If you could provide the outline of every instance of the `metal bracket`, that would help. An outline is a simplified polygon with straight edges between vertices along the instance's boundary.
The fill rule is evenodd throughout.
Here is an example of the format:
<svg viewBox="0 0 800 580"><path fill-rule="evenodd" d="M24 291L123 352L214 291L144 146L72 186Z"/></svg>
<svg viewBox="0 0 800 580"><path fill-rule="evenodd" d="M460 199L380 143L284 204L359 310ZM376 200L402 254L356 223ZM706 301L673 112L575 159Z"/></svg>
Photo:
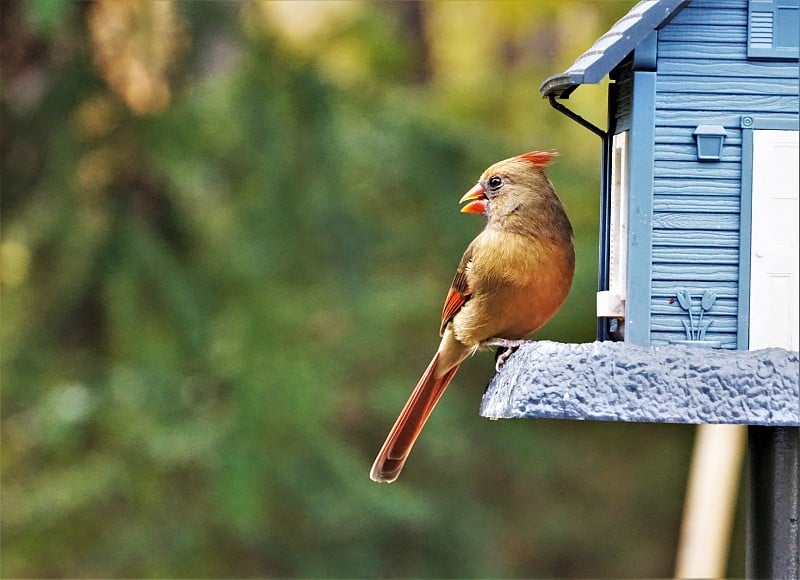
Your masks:
<svg viewBox="0 0 800 580"><path fill-rule="evenodd" d="M550 104L552 107L597 135L603 139L607 137L608 133L587 120L557 101L555 95L551 94L548 97Z"/></svg>

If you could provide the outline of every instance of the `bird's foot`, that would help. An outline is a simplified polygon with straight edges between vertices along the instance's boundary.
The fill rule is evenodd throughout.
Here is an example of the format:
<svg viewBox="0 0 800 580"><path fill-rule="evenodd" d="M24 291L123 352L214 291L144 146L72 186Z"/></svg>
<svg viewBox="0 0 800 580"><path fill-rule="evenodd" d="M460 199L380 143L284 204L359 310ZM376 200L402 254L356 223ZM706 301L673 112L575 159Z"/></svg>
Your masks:
<svg viewBox="0 0 800 580"><path fill-rule="evenodd" d="M495 366L496 372L499 372L501 367L516 350L526 342L525 340L514 340L498 338L494 338L483 343L487 346L498 346Z"/></svg>

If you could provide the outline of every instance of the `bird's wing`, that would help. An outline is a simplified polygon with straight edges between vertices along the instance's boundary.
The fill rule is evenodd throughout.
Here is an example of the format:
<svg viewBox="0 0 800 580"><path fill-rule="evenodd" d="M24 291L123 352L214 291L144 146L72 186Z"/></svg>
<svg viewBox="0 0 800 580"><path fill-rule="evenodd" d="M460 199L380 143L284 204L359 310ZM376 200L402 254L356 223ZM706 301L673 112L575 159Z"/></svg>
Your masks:
<svg viewBox="0 0 800 580"><path fill-rule="evenodd" d="M440 329L440 335L443 335L447 325L463 306L470 298L472 294L467 278L467 272L472 260L472 244L467 249L462 258L446 298L442 313L442 319Z"/></svg>

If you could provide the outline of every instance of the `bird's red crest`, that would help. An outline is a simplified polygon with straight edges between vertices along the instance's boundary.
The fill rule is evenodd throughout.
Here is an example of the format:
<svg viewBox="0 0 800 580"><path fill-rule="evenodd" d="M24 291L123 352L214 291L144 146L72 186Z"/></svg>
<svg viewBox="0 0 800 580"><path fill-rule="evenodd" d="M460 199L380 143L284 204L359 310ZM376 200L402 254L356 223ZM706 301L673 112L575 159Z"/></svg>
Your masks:
<svg viewBox="0 0 800 580"><path fill-rule="evenodd" d="M520 159L522 159L538 167L547 167L558 154L556 151L532 151L516 156Z"/></svg>

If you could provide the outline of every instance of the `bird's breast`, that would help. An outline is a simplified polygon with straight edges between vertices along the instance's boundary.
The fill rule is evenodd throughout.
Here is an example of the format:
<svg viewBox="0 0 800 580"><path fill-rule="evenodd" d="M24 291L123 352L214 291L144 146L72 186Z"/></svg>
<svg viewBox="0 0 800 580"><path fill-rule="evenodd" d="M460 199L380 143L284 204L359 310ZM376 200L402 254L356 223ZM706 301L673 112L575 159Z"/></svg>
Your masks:
<svg viewBox="0 0 800 580"><path fill-rule="evenodd" d="M479 241L473 253L473 260L467 272L472 297L453 320L455 335L464 344L473 345L495 337L511 339L522 338L538 329L553 317L565 300L571 286L574 272L574 251L570 240L549 239L523 235L495 234L484 232L484 239Z"/></svg>

